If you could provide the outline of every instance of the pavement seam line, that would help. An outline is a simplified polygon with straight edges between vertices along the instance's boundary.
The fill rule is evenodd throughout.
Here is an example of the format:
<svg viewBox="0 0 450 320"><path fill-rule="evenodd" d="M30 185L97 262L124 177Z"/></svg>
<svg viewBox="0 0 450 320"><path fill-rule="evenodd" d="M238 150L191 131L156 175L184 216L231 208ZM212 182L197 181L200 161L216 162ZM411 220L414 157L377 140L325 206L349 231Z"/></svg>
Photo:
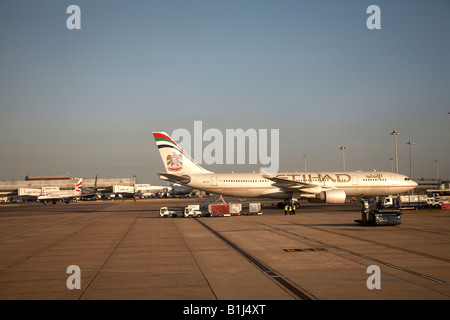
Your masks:
<svg viewBox="0 0 450 320"><path fill-rule="evenodd" d="M120 239L117 243L114 248L105 260L101 267L100 268L92 278L90 282L87 285L79 297L78 300L81 300L83 296L87 291L96 278L100 273L103 268L117 249L123 240L130 230L138 220L138 217L135 217L133 223L131 223L127 230L124 233Z"/></svg>
<svg viewBox="0 0 450 320"><path fill-rule="evenodd" d="M206 275L201 268L194 255L190 248L186 242L186 241L179 229L177 224L174 221L175 226L176 226L178 231L190 253L196 264L201 273L209 287L216 300L218 300L218 298L213 289L206 276Z"/></svg>
<svg viewBox="0 0 450 320"><path fill-rule="evenodd" d="M287 292L292 296L298 298L302 300L317 300L317 298L302 288L301 290L295 283L291 283L288 278L280 274L259 260L230 240L203 222L198 219L195 220L203 225L207 229L223 241L239 254L245 258L256 267L268 278L275 281L281 288Z"/></svg>

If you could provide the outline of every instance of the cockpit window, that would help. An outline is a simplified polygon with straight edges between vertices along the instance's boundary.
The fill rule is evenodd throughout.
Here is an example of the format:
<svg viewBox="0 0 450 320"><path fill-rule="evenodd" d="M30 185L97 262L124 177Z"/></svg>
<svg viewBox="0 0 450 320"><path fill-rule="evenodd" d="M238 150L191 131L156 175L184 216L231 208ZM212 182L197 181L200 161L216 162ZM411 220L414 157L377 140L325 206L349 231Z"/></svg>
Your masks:
<svg viewBox="0 0 450 320"><path fill-rule="evenodd" d="M403 180L408 181L411 179L407 177Z"/></svg>

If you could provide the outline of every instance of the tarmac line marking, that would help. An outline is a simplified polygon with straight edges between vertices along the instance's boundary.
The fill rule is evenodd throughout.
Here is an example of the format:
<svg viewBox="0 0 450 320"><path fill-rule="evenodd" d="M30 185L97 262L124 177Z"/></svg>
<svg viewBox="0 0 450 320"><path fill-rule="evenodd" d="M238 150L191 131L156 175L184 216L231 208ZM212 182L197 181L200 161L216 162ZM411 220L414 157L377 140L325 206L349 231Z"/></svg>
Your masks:
<svg viewBox="0 0 450 320"><path fill-rule="evenodd" d="M117 243L114 248L105 260L101 268L103 268L115 252L123 240L138 220L136 216L133 222L132 222L128 228L122 235ZM80 300L87 291L90 286L94 281L98 275L100 273L101 269L97 271L97 272L93 277L89 283L87 285L79 297L78 300Z"/></svg>
<svg viewBox="0 0 450 320"><path fill-rule="evenodd" d="M361 241L367 242L373 244L386 247L397 250L418 255L450 263L450 259L445 258L432 255L412 250L407 249L392 245L371 240L365 239L359 237L348 235L341 233L333 231L327 230L312 226L291 222L291 224L298 225L313 229L330 233Z"/></svg>
<svg viewBox="0 0 450 320"><path fill-rule="evenodd" d="M318 299L302 288L303 289L298 288L296 285L291 283L289 279L272 269L261 261L256 258L233 242L203 222L198 219L194 220L202 225L212 233L223 241L238 253L245 258L255 266L269 278L277 281L279 285L283 288L288 290L296 297L303 300L311 300Z"/></svg>
<svg viewBox="0 0 450 320"><path fill-rule="evenodd" d="M29 229L15 234L7 236L3 238L0 238L0 242L1 241L15 237L30 232L43 228L47 227L60 222L63 221L70 219L68 218L73 218L73 216L69 216L71 217L66 217L66 218L55 221L54 222L43 225Z"/></svg>
<svg viewBox="0 0 450 320"><path fill-rule="evenodd" d="M174 224L178 231L180 236L183 240L191 256L195 262L203 277L211 291L215 298L218 300L217 296L214 291L211 285L206 276L207 274L203 272L200 266L191 249L187 243L176 222L174 222Z"/></svg>
<svg viewBox="0 0 450 320"><path fill-rule="evenodd" d="M50 226L55 224L69 219L78 217L84 214L80 214L75 216L71 215L70 216L53 222L43 225L26 230L18 233L1 238L0 237L0 241L6 240L20 235ZM96 211L95 214L89 219L91 220L105 213L112 213L108 211L104 212L106 211L99 210L101 211ZM108 208L105 209L109 209L109 206Z"/></svg>
<svg viewBox="0 0 450 320"><path fill-rule="evenodd" d="M436 283L447 284L447 282L439 279L404 268L391 264L381 260L363 255L356 252L352 251L336 246L322 242L322 241L310 238L279 228L260 223L261 224L276 230L286 233L311 241L318 243L322 245L326 245L330 247L359 257L385 265L410 274L430 280ZM344 235L339 233L320 229L321 228L311 227L312 228L317 229L321 231L325 231L342 235ZM292 224L297 225L304 226L297 223L291 222ZM351 237L357 239L357 237ZM308 225L304 227L309 227ZM360 240L365 240L364 238Z"/></svg>
<svg viewBox="0 0 450 320"><path fill-rule="evenodd" d="M270 275L240 274L232 273L194 272L172 271L150 270L119 270L97 269L82 269L83 272L108 273L126 273L172 275L188 275L199 276L203 275L216 276L242 277L269 278L283 278L290 279L294 278L303 279L316 279L321 280L326 279L333 280L366 281L366 278L333 277L315 276L284 275ZM66 273L67 269L49 268L0 268L1 272L10 271L30 271L34 272L38 271L49 272L61 272ZM406 280L388 279L382 280L386 282L405 283L430 284L437 284L435 283L449 285L450 283L438 281L434 278L423 275L423 277L431 281L416 281Z"/></svg>

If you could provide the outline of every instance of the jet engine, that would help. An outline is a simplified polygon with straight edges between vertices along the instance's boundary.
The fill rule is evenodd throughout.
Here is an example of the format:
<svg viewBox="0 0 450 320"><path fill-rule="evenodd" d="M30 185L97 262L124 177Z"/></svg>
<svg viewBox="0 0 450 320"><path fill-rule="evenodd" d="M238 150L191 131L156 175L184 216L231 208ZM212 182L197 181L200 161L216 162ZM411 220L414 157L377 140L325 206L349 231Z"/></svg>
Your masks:
<svg viewBox="0 0 450 320"><path fill-rule="evenodd" d="M319 199L327 203L334 204L345 203L346 198L346 194L345 191L341 190L330 190L328 191L323 191L316 197Z"/></svg>

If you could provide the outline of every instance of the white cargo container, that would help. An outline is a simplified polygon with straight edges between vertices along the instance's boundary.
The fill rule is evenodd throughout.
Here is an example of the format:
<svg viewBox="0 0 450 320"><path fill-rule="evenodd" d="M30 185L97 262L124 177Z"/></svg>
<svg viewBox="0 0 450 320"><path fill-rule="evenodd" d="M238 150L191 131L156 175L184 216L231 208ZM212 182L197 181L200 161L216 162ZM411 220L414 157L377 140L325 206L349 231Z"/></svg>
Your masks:
<svg viewBox="0 0 450 320"><path fill-rule="evenodd" d="M229 213L232 215L240 215L240 214L242 210L242 204L240 203L230 203L229 206Z"/></svg>
<svg viewBox="0 0 450 320"><path fill-rule="evenodd" d="M254 215L262 215L262 210L261 203L249 203L249 214Z"/></svg>

